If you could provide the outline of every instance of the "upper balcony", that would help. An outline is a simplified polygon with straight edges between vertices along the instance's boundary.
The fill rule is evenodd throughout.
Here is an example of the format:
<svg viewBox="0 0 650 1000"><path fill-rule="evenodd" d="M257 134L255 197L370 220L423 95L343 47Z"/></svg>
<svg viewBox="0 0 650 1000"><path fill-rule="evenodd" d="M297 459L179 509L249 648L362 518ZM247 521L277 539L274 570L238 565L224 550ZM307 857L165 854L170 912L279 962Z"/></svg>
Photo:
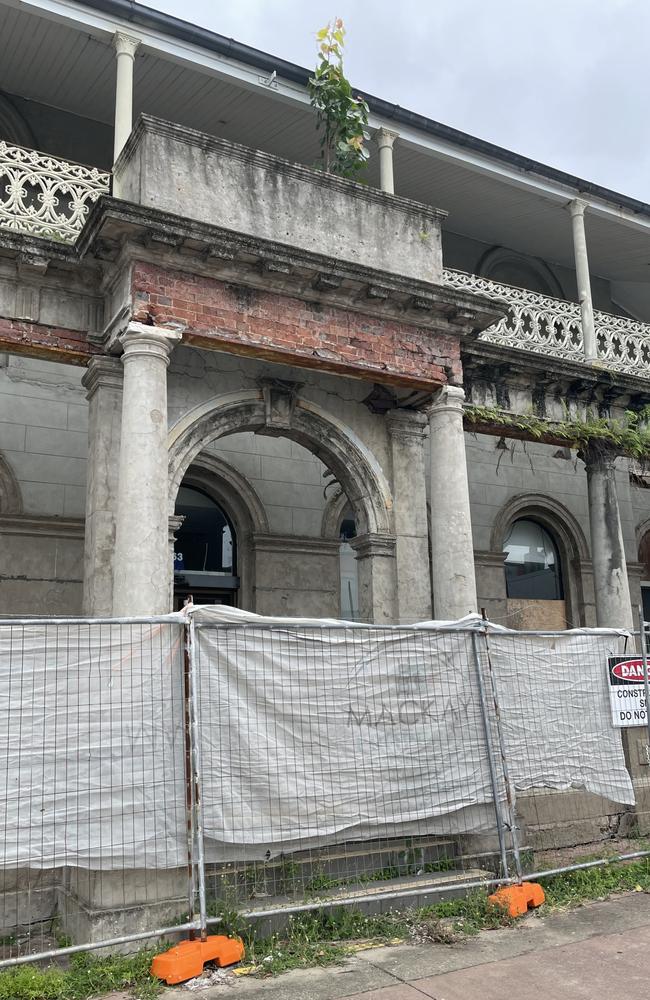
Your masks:
<svg viewBox="0 0 650 1000"><path fill-rule="evenodd" d="M497 345L581 364L587 363L580 306L575 303L493 281L474 274L445 268L442 276L445 283L457 290L472 291L508 304L508 312L500 322L482 333L478 339ZM594 309L596 357L588 360L607 369L650 380L650 324Z"/></svg>
<svg viewBox="0 0 650 1000"><path fill-rule="evenodd" d="M69 243L74 243L87 217L90 207L101 195L110 192L111 173L8 143L0 139L0 227L6 229Z"/></svg>
<svg viewBox="0 0 650 1000"><path fill-rule="evenodd" d="M303 166L177 126L145 118L138 122L115 166L115 186L120 196L136 203L280 242L284 237L304 249L446 286L461 292L474 292L508 305L506 317L480 335L480 340L513 349L576 363L587 363L580 306L576 303L518 288L459 270L442 269L440 223L445 214L430 207L321 174ZM0 141L0 228L73 244L81 230L94 201L111 189L112 173ZM650 324L594 310L595 350L588 362L628 375L650 380Z"/></svg>

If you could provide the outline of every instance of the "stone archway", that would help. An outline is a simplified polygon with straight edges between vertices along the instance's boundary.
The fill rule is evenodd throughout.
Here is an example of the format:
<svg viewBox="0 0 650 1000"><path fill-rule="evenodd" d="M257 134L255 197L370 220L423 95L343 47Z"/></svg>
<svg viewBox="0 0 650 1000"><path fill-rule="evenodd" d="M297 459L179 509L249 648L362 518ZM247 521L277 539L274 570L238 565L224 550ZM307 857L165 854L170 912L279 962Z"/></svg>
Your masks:
<svg viewBox="0 0 650 1000"><path fill-rule="evenodd" d="M395 579L394 553L395 541L392 532L392 496L388 482L379 464L368 448L349 427L314 403L299 397L293 384L273 382L261 385L259 389L223 395L207 401L184 415L171 429L169 435L169 495L171 511L180 484L186 472L199 455L211 442L228 435L246 431L291 439L309 450L335 475L353 510L358 527L357 557L359 564L360 590L364 617L377 621L394 621Z"/></svg>

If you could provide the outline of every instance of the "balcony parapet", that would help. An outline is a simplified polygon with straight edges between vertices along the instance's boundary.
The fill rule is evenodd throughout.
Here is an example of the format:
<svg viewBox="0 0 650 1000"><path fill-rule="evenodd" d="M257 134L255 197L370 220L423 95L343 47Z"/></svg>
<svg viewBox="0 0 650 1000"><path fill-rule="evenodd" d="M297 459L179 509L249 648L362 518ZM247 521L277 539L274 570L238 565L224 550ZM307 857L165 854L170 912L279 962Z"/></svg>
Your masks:
<svg viewBox="0 0 650 1000"><path fill-rule="evenodd" d="M508 312L504 318L480 334L479 340L521 351L527 351L568 361L601 366L605 368L650 380L650 325L596 310L594 314L596 332L597 354L595 361L590 361L585 357L580 308L578 304L492 281L486 278L458 270L445 269L443 275L445 284L457 290L478 293L486 297L508 303Z"/></svg>
<svg viewBox="0 0 650 1000"><path fill-rule="evenodd" d="M110 173L36 151L0 141L0 227L7 229L68 243L74 243L87 217L91 204L110 189Z"/></svg>
<svg viewBox="0 0 650 1000"><path fill-rule="evenodd" d="M143 114L138 120L114 167L114 194L121 199L187 219L196 220L313 253L409 278L439 284L442 276L441 223L447 215L444 211L260 151Z"/></svg>

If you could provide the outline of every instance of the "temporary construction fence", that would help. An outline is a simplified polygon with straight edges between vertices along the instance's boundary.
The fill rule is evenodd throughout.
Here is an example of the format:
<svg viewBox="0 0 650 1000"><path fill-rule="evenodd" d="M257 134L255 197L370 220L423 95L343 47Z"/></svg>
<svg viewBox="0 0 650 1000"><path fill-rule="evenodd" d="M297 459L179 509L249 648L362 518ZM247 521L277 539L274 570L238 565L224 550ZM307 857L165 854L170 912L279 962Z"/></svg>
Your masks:
<svg viewBox="0 0 650 1000"><path fill-rule="evenodd" d="M552 633L512 632L473 616L458 622L385 627L333 621L264 618L227 608L195 608L181 614L132 620L9 620L0 622L0 793L4 806L0 900L0 966L96 947L120 946L177 932L203 933L228 908L259 918L316 908L351 905L379 908L440 898L441 893L517 881L539 869L576 867L583 863L562 852L597 840L602 861L619 846L628 857L650 854L630 837L647 825L643 781L633 781L634 732L620 726L646 722L645 653L636 654L633 633L594 629Z"/></svg>

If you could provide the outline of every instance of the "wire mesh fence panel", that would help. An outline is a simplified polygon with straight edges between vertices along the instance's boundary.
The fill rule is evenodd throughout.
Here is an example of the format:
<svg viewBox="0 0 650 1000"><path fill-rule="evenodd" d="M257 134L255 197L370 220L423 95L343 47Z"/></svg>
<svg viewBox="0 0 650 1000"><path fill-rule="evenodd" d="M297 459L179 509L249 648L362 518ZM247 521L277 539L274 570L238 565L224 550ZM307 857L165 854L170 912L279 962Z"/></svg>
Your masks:
<svg viewBox="0 0 650 1000"><path fill-rule="evenodd" d="M543 633L492 631L481 637L479 645L483 674L494 693L512 803L508 849L519 846L524 874L576 864L586 857L601 857L635 851L641 847L638 791L631 780L635 772L630 761L631 731L621 728L620 712L622 701L612 694L608 678L608 663L634 658L635 638L606 631ZM643 729L643 744L647 744L647 730Z"/></svg>
<svg viewBox="0 0 650 1000"><path fill-rule="evenodd" d="M443 887L480 882L502 874L498 828L506 790L489 752L493 728L484 715L471 631L305 624L273 625L218 625L196 620L196 664L199 710L200 776L209 915L234 906L252 910L381 895L419 893L437 898Z"/></svg>
<svg viewBox="0 0 650 1000"><path fill-rule="evenodd" d="M174 622L99 623L34 621L27 624L0 623L0 795L2 799L0 910L0 963L11 963L33 954L145 932L177 922L189 911L188 842L183 704L183 626Z"/></svg>

